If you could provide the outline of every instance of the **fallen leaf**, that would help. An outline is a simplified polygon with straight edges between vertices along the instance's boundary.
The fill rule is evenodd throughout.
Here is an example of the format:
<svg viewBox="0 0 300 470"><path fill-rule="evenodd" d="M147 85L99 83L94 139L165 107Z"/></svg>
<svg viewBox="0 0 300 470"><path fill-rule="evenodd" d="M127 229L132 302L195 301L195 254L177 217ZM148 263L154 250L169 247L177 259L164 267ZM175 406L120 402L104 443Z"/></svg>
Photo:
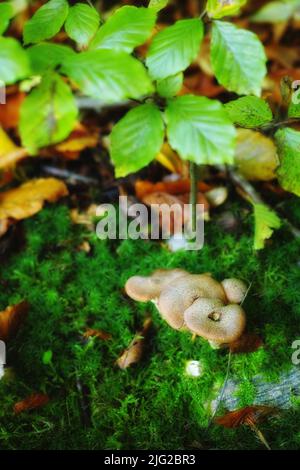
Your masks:
<svg viewBox="0 0 300 470"><path fill-rule="evenodd" d="M95 337L96 337L104 341L109 340L113 337L112 336L111 334L99 329L94 329L88 328L83 335L84 338Z"/></svg>
<svg viewBox="0 0 300 470"><path fill-rule="evenodd" d="M17 146L15 144L9 137L1 127L0 128L0 171L12 169L16 164L19 161L27 156L28 156L28 152L24 149ZM1 105L0 108L1 110Z"/></svg>
<svg viewBox="0 0 300 470"><path fill-rule="evenodd" d="M229 345L230 351L233 353L249 353L254 352L262 346L263 346L263 342L261 338L257 335L253 333L244 333L240 338Z"/></svg>
<svg viewBox="0 0 300 470"><path fill-rule="evenodd" d="M180 158L176 152L171 148L169 144L165 143L162 148L158 155L156 156L156 160L162 165L170 171L175 174L179 174L183 176L188 175L188 164Z"/></svg>
<svg viewBox="0 0 300 470"><path fill-rule="evenodd" d="M19 414L25 411L35 409L41 407L45 405L49 402L49 398L48 395L44 394L33 394L19 402L17 402L14 406L14 410L15 414Z"/></svg>
<svg viewBox="0 0 300 470"><path fill-rule="evenodd" d="M241 425L252 425L258 424L268 417L279 413L277 408L266 406L258 405L256 406L249 406L233 411L229 412L223 416L215 418L215 422L220 425L226 428L235 428Z"/></svg>
<svg viewBox="0 0 300 470"><path fill-rule="evenodd" d="M135 183L135 191L137 198L141 200L147 195L158 192L162 192L166 193L170 195L177 195L182 194L189 193L190 189L190 179L180 179L175 181L164 181L156 183L151 182L146 180L137 180ZM203 193L207 192L208 190L212 189L212 187L203 182L198 182L198 190Z"/></svg>
<svg viewBox="0 0 300 470"><path fill-rule="evenodd" d="M264 204L254 204L254 219L255 223L254 244L254 249L259 250L264 248L265 242L268 239L272 236L273 232L281 227L281 221L276 212L274 211Z"/></svg>
<svg viewBox="0 0 300 470"><path fill-rule="evenodd" d="M25 301L20 302L20 303L7 307L4 311L0 312L0 340L7 341L13 337L17 332L20 326L26 318L29 308L29 304Z"/></svg>
<svg viewBox="0 0 300 470"><path fill-rule="evenodd" d="M119 368L123 370L140 361L143 355L145 344L145 339L149 331L152 321L150 318L147 318L144 323L141 331L137 333L132 341L128 347L117 360L116 363L119 367Z"/></svg>
<svg viewBox="0 0 300 470"><path fill-rule="evenodd" d="M91 250L91 246L88 241L84 240L86 241L84 241L76 248L80 251L84 251L82 252L89 253Z"/></svg>
<svg viewBox="0 0 300 470"><path fill-rule="evenodd" d="M85 211L81 211L81 212L76 208L71 210L70 212L70 216L73 223L81 225L85 225L88 229L88 230L93 231L94 229L94 223L93 219L96 217L96 213L97 205L95 204L91 204Z"/></svg>
<svg viewBox="0 0 300 470"><path fill-rule="evenodd" d="M53 178L41 178L29 181L16 188L0 193L0 219L10 219L21 220L29 217L35 214L41 210L45 201L54 202L60 198L67 195L68 191L66 185L60 180Z"/></svg>
<svg viewBox="0 0 300 470"><path fill-rule="evenodd" d="M89 128L78 122L75 128L68 138L64 141L56 145L43 150L42 155L50 156L53 157L53 155L60 155L66 159L73 160L78 159L82 151L88 148L95 148L99 141L99 130L95 128Z"/></svg>

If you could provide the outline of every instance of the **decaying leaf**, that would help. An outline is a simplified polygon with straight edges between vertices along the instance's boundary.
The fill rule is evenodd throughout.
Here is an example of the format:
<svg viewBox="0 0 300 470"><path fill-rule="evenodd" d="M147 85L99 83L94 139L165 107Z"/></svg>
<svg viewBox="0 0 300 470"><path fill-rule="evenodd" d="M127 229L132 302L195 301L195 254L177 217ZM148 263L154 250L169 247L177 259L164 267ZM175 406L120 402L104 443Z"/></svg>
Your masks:
<svg viewBox="0 0 300 470"><path fill-rule="evenodd" d="M20 92L17 90L10 90L8 89L6 93L6 103L0 106L0 125L5 129L10 129L18 127L19 119L20 107L25 98L25 93Z"/></svg>
<svg viewBox="0 0 300 470"><path fill-rule="evenodd" d="M0 340L7 341L13 337L17 332L20 326L26 318L29 308L29 304L25 301L20 302L20 303L7 307L4 311L0 312Z"/></svg>
<svg viewBox="0 0 300 470"><path fill-rule="evenodd" d="M19 414L23 412L41 407L45 405L49 402L49 398L48 395L44 394L33 394L19 402L17 402L14 406L14 410L15 414Z"/></svg>
<svg viewBox="0 0 300 470"><path fill-rule="evenodd" d="M244 333L239 339L234 342L230 344L229 348L232 353L249 353L254 352L262 346L263 346L263 342L261 338L257 335L253 333Z"/></svg>
<svg viewBox="0 0 300 470"><path fill-rule="evenodd" d="M104 341L109 340L113 337L112 336L111 334L99 329L94 329L88 328L83 335L84 338L95 337L96 337Z"/></svg>
<svg viewBox="0 0 300 470"><path fill-rule="evenodd" d="M152 193L161 192L166 193L170 195L177 195L189 193L190 189L190 179L181 179L174 181L164 181L156 183L151 182L146 180L137 180L135 184L135 190L137 198L141 200L147 195ZM198 190L203 193L212 189L212 187L203 182L198 182Z"/></svg>
<svg viewBox="0 0 300 470"><path fill-rule="evenodd" d="M71 219L75 224L84 225L89 229L87 230L93 231L94 229L94 224L93 220L96 216L96 212L97 206L96 204L91 204L85 211L81 211L81 212L77 209L76 208L71 210L70 213Z"/></svg>
<svg viewBox="0 0 300 470"><path fill-rule="evenodd" d="M227 428L233 428L237 427L241 425L247 425L258 424L268 417L279 413L277 408L266 406L258 405L256 406L249 406L233 411L229 412L223 416L215 418L215 422L220 425Z"/></svg>
<svg viewBox="0 0 300 470"><path fill-rule="evenodd" d="M29 217L35 214L41 210L45 201L54 202L60 198L67 195L68 191L66 185L60 180L53 178L41 178L28 181L17 188L11 189L5 192L0 193L0 219L7 219L11 218L17 220L21 220Z"/></svg>
<svg viewBox="0 0 300 470"><path fill-rule="evenodd" d="M222 426L226 428L235 428L244 425L249 426L255 433L258 438L267 449L271 450L269 445L267 441L262 432L258 429L257 425L269 417L278 414L279 410L276 408L267 406L259 405L254 406L248 406L228 413L221 417L214 418L215 423Z"/></svg>
<svg viewBox="0 0 300 470"><path fill-rule="evenodd" d="M156 157L156 160L162 165L170 171L175 174L179 174L183 176L188 174L188 163L179 158L178 154L171 148L169 144L165 143L160 151Z"/></svg>
<svg viewBox="0 0 300 470"><path fill-rule="evenodd" d="M143 329L137 333L132 341L128 347L117 360L116 363L119 367L119 368L123 370L140 361L143 355L145 344L145 340L146 338L152 323L152 320L148 317L143 324Z"/></svg>
<svg viewBox="0 0 300 470"><path fill-rule="evenodd" d="M274 142L269 138L256 131L245 129L238 129L237 138L237 142L235 158L235 163L237 166L238 170L246 179L251 180L267 181L275 178L276 176L275 171L279 163L276 148Z"/></svg>

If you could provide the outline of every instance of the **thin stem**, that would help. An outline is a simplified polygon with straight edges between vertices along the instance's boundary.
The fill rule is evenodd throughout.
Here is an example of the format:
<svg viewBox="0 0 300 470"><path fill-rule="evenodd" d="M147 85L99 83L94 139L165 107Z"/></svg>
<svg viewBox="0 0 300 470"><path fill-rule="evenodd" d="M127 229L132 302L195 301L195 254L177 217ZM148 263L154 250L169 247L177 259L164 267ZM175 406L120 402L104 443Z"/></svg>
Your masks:
<svg viewBox="0 0 300 470"><path fill-rule="evenodd" d="M223 399L229 376L231 365L232 353L230 349L229 350L228 357L227 368L225 377L224 381L220 394L219 394L215 409L209 421L208 428L211 426L216 415L220 405Z"/></svg>
<svg viewBox="0 0 300 470"><path fill-rule="evenodd" d="M251 423L250 426L264 446L269 450L271 450L271 448L268 443L264 435L263 434L254 423Z"/></svg>
<svg viewBox="0 0 300 470"><path fill-rule="evenodd" d="M195 234L196 231L197 225L197 204L198 182L198 169L196 163L192 162L190 162L190 194L191 214L192 230Z"/></svg>

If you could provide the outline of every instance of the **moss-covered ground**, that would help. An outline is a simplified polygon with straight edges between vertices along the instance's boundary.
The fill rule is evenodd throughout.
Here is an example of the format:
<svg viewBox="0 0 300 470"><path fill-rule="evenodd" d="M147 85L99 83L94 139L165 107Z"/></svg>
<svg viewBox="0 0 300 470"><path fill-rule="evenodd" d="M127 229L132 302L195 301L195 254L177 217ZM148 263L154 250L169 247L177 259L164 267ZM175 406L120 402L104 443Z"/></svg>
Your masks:
<svg viewBox="0 0 300 470"><path fill-rule="evenodd" d="M206 243L201 251L171 253L158 243L143 241L99 241L92 233L70 223L68 207L62 204L46 208L40 214L24 223L25 241L20 250L1 265L0 310L24 298L31 304L29 317L16 338L9 343L7 364L14 369L14 376L0 381L0 449L191 449L197 447L213 449L260 449L261 445L249 428L227 430L214 425L207 428L209 403L225 378L228 356L225 350L214 351L203 339L191 340L191 334L175 332L161 320L152 304L139 304L127 299L122 290L127 278L136 273L149 273L156 268L182 267L192 272L210 272L218 279L237 276L253 284L244 305L247 312L249 330L257 333L263 338L265 346L254 353L233 356L230 373L242 382L239 394L241 407L252 403L254 391L250 383L251 377L260 372L270 381L291 366L292 343L300 334L300 243L283 227L262 252L256 253L252 250L252 217L242 209L235 209L242 220L242 230L237 234L227 234L215 223L206 224ZM260 426L273 449L300 449L300 408L295 400L294 407ZM153 330L144 359L135 367L122 371L115 366L116 359L131 340L147 312L153 315ZM50 402L42 408L14 415L13 404L34 392L43 392L49 394ZM81 335L87 327L100 328L112 334L111 341L102 341L96 338L84 341ZM201 361L204 373L201 377L191 378L185 374L185 362L191 359ZM300 225L300 209L292 199L285 204L290 221ZM88 254L76 248L84 240L88 240L93 249ZM43 364L43 354L51 349L53 355L51 364ZM83 388L83 397L79 389L79 383Z"/></svg>

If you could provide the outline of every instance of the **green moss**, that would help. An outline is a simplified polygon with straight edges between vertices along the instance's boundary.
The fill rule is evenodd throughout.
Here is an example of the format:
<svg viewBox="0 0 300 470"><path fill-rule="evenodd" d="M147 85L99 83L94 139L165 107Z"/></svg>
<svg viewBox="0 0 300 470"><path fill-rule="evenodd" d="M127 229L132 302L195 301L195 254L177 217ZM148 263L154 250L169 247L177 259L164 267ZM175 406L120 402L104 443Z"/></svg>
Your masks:
<svg viewBox="0 0 300 470"><path fill-rule="evenodd" d="M266 346L253 354L233 355L230 376L242 381L238 395L241 406L252 403L254 392L250 378L261 373L269 380L279 377L279 373L291 366L291 344L297 337L300 314L300 294L299 243L284 228L276 233L267 248L259 253L252 252L251 215L244 215L242 236L225 234L215 223L206 224L206 244L202 251L169 253L161 244L144 241L98 241L94 234L83 232L80 227L71 225L67 206L57 205L45 209L35 217L24 223L26 243L1 269L0 309L25 298L31 303L30 314L24 327L8 348L8 364L15 369L15 379L0 381L0 445L1 449L22 448L39 448L174 449L190 448L198 444L208 448L260 448L260 444L248 428L226 430L213 425L208 428L210 402L225 379L228 357L226 351L214 351L201 337L192 342L190 334L175 332L161 320L152 304L137 304L121 292L128 277L136 273L146 274L160 267L181 267L193 272L210 272L219 280L229 276L237 276L252 284L245 306L250 331L256 331L263 339ZM300 413L299 405L295 401L295 407L278 419L262 426L272 448L300 448L300 434L298 428ZM116 359L129 342L148 311L153 315L154 326L145 357L138 366L121 372L115 365ZM39 391L49 393L50 403L43 408L14 417L13 404L31 393ZM112 341L82 340L82 333L86 327L99 328L111 332ZM200 378L190 378L185 373L185 363L191 359L200 361L204 371ZM78 379L86 390L84 398L89 404L90 423L83 419L82 398L78 390ZM295 225L300 222L299 206L291 201L287 209ZM89 241L93 250L88 254L76 249L83 240ZM51 349L53 355L51 364L43 365L43 354ZM235 209L243 215L245 210Z"/></svg>

